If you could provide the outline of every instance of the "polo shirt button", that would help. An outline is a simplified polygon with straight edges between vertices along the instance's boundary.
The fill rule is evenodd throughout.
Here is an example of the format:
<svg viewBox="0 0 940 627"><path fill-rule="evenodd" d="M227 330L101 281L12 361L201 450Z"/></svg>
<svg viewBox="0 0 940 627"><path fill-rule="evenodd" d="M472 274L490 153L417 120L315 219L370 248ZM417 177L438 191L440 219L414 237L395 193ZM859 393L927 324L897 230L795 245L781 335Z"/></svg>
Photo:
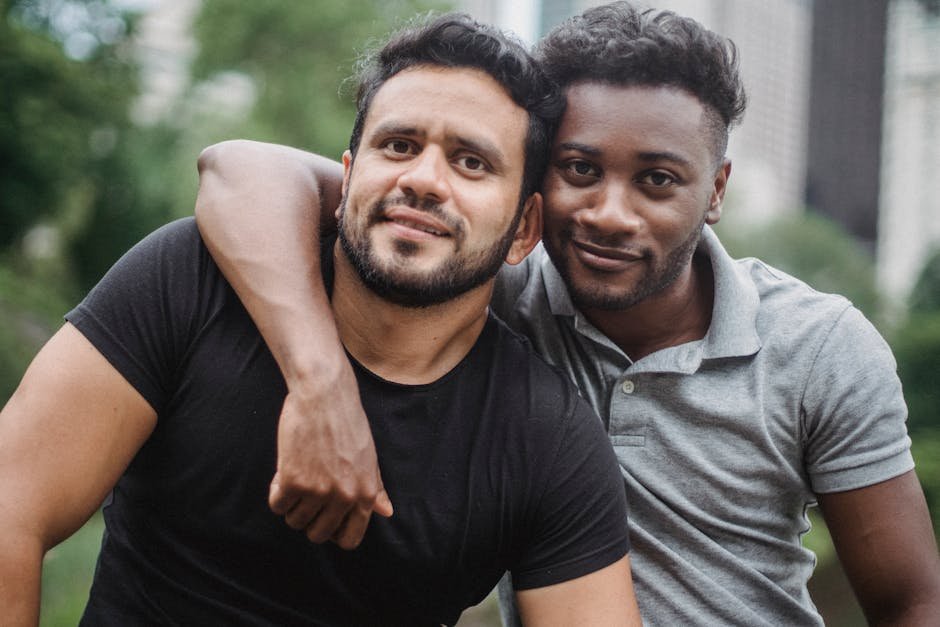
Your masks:
<svg viewBox="0 0 940 627"><path fill-rule="evenodd" d="M632 394L635 390L635 384L630 380L624 380L621 386L623 393L628 394Z"/></svg>

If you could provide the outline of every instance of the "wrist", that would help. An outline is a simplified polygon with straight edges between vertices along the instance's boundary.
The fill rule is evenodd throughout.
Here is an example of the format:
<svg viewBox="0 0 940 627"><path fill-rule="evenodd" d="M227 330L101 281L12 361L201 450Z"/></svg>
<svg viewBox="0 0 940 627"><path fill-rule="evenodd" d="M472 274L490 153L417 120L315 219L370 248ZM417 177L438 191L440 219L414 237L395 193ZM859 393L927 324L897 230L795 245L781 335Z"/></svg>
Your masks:
<svg viewBox="0 0 940 627"><path fill-rule="evenodd" d="M307 348L289 351L279 364L289 391L293 393L302 392L303 390L329 388L354 380L352 369L342 343L338 339L325 343L319 338L317 344L303 343Z"/></svg>

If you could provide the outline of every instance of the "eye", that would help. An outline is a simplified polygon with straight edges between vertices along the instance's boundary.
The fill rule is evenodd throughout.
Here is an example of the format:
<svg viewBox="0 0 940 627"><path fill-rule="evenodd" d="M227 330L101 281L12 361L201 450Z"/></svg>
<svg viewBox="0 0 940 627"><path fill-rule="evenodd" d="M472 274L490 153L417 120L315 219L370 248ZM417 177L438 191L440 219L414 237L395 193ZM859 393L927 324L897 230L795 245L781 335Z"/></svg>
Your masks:
<svg viewBox="0 0 940 627"><path fill-rule="evenodd" d="M642 184L649 185L653 187L662 188L678 183L678 179L669 173L659 170L653 170L655 171L646 172L640 175L637 180Z"/></svg>
<svg viewBox="0 0 940 627"><path fill-rule="evenodd" d="M487 164L481 158L471 155L464 155L457 158L456 162L460 168L473 172L481 172L486 171L489 169Z"/></svg>
<svg viewBox="0 0 940 627"><path fill-rule="evenodd" d="M393 155L407 155L416 154L417 151L415 147L411 142L399 139L392 139L384 142L382 146L384 151Z"/></svg>
<svg viewBox="0 0 940 627"><path fill-rule="evenodd" d="M601 178L602 172L600 168L588 161L581 159L571 159L560 164L559 167L565 177L570 182L577 185L587 185L592 183Z"/></svg>

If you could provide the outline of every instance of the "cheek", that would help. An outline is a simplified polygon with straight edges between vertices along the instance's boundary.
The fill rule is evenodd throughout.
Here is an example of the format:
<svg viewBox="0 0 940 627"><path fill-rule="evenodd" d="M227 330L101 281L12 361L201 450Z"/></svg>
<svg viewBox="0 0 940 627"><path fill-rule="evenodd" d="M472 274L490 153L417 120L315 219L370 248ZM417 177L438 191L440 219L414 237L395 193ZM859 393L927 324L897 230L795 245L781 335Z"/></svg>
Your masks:
<svg viewBox="0 0 940 627"><path fill-rule="evenodd" d="M585 194L576 188L566 187L544 192L544 202L543 219L546 231L562 228L564 224L574 220L579 211L589 206Z"/></svg>

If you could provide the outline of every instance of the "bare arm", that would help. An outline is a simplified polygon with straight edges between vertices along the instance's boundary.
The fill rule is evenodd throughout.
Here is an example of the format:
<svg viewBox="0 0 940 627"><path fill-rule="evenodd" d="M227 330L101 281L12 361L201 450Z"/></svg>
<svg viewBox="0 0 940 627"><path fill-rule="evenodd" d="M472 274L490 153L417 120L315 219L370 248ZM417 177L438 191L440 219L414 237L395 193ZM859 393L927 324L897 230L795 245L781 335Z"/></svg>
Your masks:
<svg viewBox="0 0 940 627"><path fill-rule="evenodd" d="M522 623L528 627L563 627L574 625L609 627L641 626L641 622L633 588L629 558L625 556L610 566L576 579L550 586L516 592L517 603Z"/></svg>
<svg viewBox="0 0 940 627"><path fill-rule="evenodd" d="M0 605L3 609L4 625L24 626L38 624L41 564L46 551L72 534L92 515L156 425L156 414L145 400L76 329L68 323L55 334L32 362L17 390L0 413L0 543Z"/></svg>
<svg viewBox="0 0 940 627"><path fill-rule="evenodd" d="M277 474L272 482L270 505L276 513L283 514L291 528L305 529L310 540L320 542L331 539L347 549L359 544L373 509L384 516L391 515L391 505L382 485L371 432L361 405L355 378L338 335L320 272L319 253L319 227L335 229L334 213L341 197L342 165L325 158L283 146L246 141L230 141L207 148L199 158L200 190L196 205L196 220L211 254L249 312L276 359L289 389L279 422Z"/></svg>
<svg viewBox="0 0 940 627"><path fill-rule="evenodd" d="M841 562L869 623L873 625L934 625L940 616L940 559L923 493L914 470L896 478L868 487L844 492L818 495L818 500Z"/></svg>

